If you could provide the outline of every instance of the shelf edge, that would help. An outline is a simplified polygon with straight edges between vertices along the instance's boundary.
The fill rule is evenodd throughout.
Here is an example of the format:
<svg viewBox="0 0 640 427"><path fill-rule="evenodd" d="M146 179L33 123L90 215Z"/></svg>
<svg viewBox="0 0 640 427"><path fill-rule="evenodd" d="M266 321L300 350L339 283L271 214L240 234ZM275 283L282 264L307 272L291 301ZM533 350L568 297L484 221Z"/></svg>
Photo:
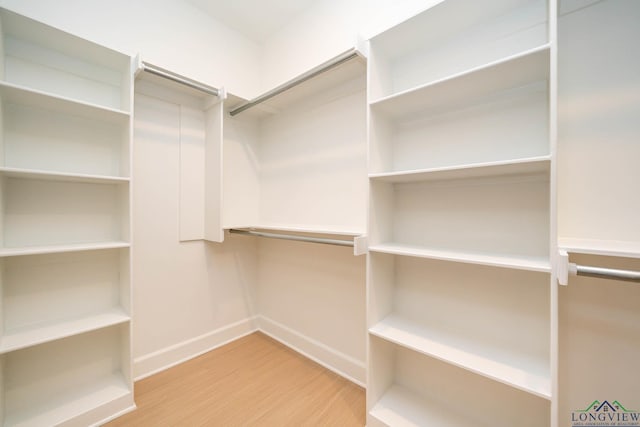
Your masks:
<svg viewBox="0 0 640 427"><path fill-rule="evenodd" d="M527 378L540 385L537 387L531 387L524 383L525 381L519 382L509 378L505 375L498 375L480 367L475 367L461 360L457 360L448 358L443 354L404 341L392 334L380 331L381 328L386 326L384 319L368 329L370 334L386 341L410 350L441 361L497 382L547 400L551 400L551 378L542 377L528 373L522 369L501 363L495 362L491 359L486 358L467 351L456 349L445 344L439 344L445 347L450 347L453 351L457 351L473 358L480 359L495 363L499 367L494 371L503 371L506 369L518 373L520 378ZM398 327L389 326L393 328L398 329ZM409 335L413 333L406 331ZM430 340L427 338L421 338L425 340Z"/></svg>
<svg viewBox="0 0 640 427"><path fill-rule="evenodd" d="M417 86L392 94L375 99L369 102L369 107L375 107L412 94L452 82L472 75L479 72L488 71L492 69L526 57L532 55L546 51L550 51L551 47L551 43L546 43L537 47L494 61L457 73Z"/></svg>

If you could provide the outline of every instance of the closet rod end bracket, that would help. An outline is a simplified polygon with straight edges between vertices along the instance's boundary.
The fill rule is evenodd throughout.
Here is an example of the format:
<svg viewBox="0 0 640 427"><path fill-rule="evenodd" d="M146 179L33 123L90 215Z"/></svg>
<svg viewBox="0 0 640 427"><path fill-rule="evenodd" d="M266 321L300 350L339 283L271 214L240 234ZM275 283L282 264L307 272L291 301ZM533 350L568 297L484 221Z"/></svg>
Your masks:
<svg viewBox="0 0 640 427"><path fill-rule="evenodd" d="M365 255L368 251L368 240L366 235L359 235L361 236L356 236L354 239L354 256Z"/></svg>
<svg viewBox="0 0 640 427"><path fill-rule="evenodd" d="M557 278L560 285L567 286L568 284L568 279L571 267L569 260L569 256L567 251L561 248L558 252L558 258L557 269L558 271Z"/></svg>

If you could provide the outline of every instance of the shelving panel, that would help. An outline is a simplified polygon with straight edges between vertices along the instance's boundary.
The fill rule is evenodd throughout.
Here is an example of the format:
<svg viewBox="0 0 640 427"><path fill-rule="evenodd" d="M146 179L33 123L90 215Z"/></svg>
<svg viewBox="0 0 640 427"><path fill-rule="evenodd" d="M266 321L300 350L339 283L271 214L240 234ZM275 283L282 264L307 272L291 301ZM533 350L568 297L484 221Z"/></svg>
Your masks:
<svg viewBox="0 0 640 427"><path fill-rule="evenodd" d="M507 0L478 3L472 0L446 0L438 4L395 27L371 39L370 61L372 65L369 91L371 100L375 100L494 62L535 48L548 42L547 2L543 0Z"/></svg>
<svg viewBox="0 0 640 427"><path fill-rule="evenodd" d="M429 328L418 325L399 316L390 315L369 330L371 334L391 342L464 369L546 399L551 399L551 383L548 360L526 360L515 351L511 354L501 349L503 354L496 357L495 349L490 347L484 348L483 343L474 342L470 343ZM517 360L517 362L500 360L501 358Z"/></svg>
<svg viewBox="0 0 640 427"><path fill-rule="evenodd" d="M2 84L0 88L0 98L2 102L2 166L9 168L46 171L75 174L94 175L118 178L125 178L129 176L129 114L119 110L113 110L48 95L23 88Z"/></svg>
<svg viewBox="0 0 640 427"><path fill-rule="evenodd" d="M382 253L447 261L453 261L473 264L526 270L544 272L551 272L551 266L548 256L512 256L500 253L490 254L483 252L472 252L456 250L446 250L415 245L411 245L392 243L382 243L369 246L369 252Z"/></svg>
<svg viewBox="0 0 640 427"><path fill-rule="evenodd" d="M548 99L549 47L545 47L491 66L375 102L371 104L370 135L370 172L385 173L417 169L463 166L468 164L515 161L549 155Z"/></svg>
<svg viewBox="0 0 640 427"><path fill-rule="evenodd" d="M129 249L111 249L79 252L8 257L1 260L0 302L2 306L2 333L0 337L0 353L3 353L76 334L130 321L129 268Z"/></svg>
<svg viewBox="0 0 640 427"><path fill-rule="evenodd" d="M128 324L106 328L1 355L4 402L2 421L4 426L55 425L67 421L83 424L92 424L104 418L83 418L89 410L104 412L103 408L117 405L120 409L133 406L128 358L130 353Z"/></svg>
<svg viewBox="0 0 640 427"><path fill-rule="evenodd" d="M9 257L27 255L35 255L73 252L92 251L106 249L128 248L132 245L128 242L122 241L111 241L109 242L100 242L84 244L75 244L53 245L35 246L12 248L0 248L0 257Z"/></svg>
<svg viewBox="0 0 640 427"><path fill-rule="evenodd" d="M549 310L549 275L544 273L462 264L378 253L370 253L370 266L371 270L369 305L370 334L544 398L550 399L551 390L549 340L550 315Z"/></svg>
<svg viewBox="0 0 640 427"><path fill-rule="evenodd" d="M436 425L445 427L482 426L486 425L511 427L515 425L535 427L548 426L550 407L549 401L476 375L469 372L382 340L372 337L370 341L373 368L387 378L366 391L372 401L368 415L367 425L404 425L413 426Z"/></svg>
<svg viewBox="0 0 640 427"><path fill-rule="evenodd" d="M65 245L127 241L129 233L128 227L129 191L127 184L103 184L3 177L3 197L2 222L4 227L3 240L3 249L43 246Z"/></svg>
<svg viewBox="0 0 640 427"><path fill-rule="evenodd" d="M130 179L126 177L119 177L96 175L69 173L58 173L41 170L14 168L0 167L0 176L4 177L30 179L38 179L52 181L72 182L91 183L101 183L105 184L112 183L127 183Z"/></svg>
<svg viewBox="0 0 640 427"><path fill-rule="evenodd" d="M131 83L130 57L42 24L4 9L0 13L2 36L2 65L1 76L4 81L46 92L118 110L130 111Z"/></svg>
<svg viewBox="0 0 640 427"><path fill-rule="evenodd" d="M427 182L399 183L371 182L370 242L374 249L381 245L383 250L387 247L417 247L416 254L425 256L430 253L442 257L457 256L462 259L487 258L489 262L512 263L512 259L522 259L522 266L533 264L537 268L541 267L540 260L549 258L549 184L547 175L526 175L522 176L507 176Z"/></svg>
<svg viewBox="0 0 640 427"><path fill-rule="evenodd" d="M541 157L528 158L506 161L492 162L416 170L410 170L395 172L370 174L369 178L378 182L404 183L433 181L441 181L455 179L479 178L493 176L548 174L550 169L550 156L539 156Z"/></svg>
<svg viewBox="0 0 640 427"><path fill-rule="evenodd" d="M480 425L475 420L444 407L438 402L428 399L423 399L417 394L399 385L392 385L384 394L369 413L375 422L366 425L375 426L377 421L386 426L417 426L428 425L448 427L471 427Z"/></svg>
<svg viewBox="0 0 640 427"><path fill-rule="evenodd" d="M130 321L130 316L120 309L114 309L101 313L79 318L60 321L55 324L27 328L4 333L0 339L0 354L5 353L64 338L78 334L88 332L123 323Z"/></svg>

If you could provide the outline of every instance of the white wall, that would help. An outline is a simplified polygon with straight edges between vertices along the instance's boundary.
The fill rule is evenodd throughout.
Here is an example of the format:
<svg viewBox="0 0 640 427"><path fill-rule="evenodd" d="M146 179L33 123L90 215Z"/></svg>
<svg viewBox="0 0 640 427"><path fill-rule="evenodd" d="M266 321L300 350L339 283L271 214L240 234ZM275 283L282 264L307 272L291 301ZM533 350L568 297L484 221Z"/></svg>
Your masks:
<svg viewBox="0 0 640 427"><path fill-rule="evenodd" d="M138 80L136 89L133 165L133 251L134 308L133 339L134 374L138 378L210 349L227 341L254 330L255 299L257 276L257 249L255 240L229 235L223 244L200 241L179 242L181 164L180 159L180 144L185 141L194 146L190 150L204 149L204 114L194 115L198 103ZM199 172L204 177L204 155L200 161L187 166L190 174Z"/></svg>
<svg viewBox="0 0 640 427"><path fill-rule="evenodd" d="M262 90L267 90L288 80L354 46L360 41L365 40L435 4L443 0L405 0L401 1L377 0L318 0L309 8L297 16L287 25L264 41L262 53Z"/></svg>
<svg viewBox="0 0 640 427"><path fill-rule="evenodd" d="M253 96L258 90L261 47L238 32L229 28L187 3L179 0L55 0L0 0L0 6L130 55L140 53L143 60L217 87L223 86L229 91L244 97Z"/></svg>
<svg viewBox="0 0 640 427"><path fill-rule="evenodd" d="M258 244L258 274L257 299L260 313L259 324L261 330L355 382L364 385L366 381L366 362L365 267L366 257L353 255L353 248L279 240L261 239Z"/></svg>

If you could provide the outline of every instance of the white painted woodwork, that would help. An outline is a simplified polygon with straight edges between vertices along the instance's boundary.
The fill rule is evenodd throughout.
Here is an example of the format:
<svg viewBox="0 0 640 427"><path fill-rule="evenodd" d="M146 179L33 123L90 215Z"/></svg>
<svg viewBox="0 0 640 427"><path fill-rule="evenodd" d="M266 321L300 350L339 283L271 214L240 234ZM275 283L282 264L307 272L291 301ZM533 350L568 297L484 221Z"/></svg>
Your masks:
<svg viewBox="0 0 640 427"><path fill-rule="evenodd" d="M514 425L536 427L548 424L549 401L545 399L529 394L432 358L398 346L375 337L370 337L370 367L385 379L366 391L380 397L368 412L367 425L382 426L390 425L415 426L435 425L450 427L484 426L491 425L509 427Z"/></svg>
<svg viewBox="0 0 640 427"><path fill-rule="evenodd" d="M555 46L549 13L555 13L555 1L485 1L445 0L371 39L369 59L369 162L368 349L367 425L512 426L556 426L553 416L557 404L554 345L557 298L550 290L554 278L552 251L555 239L555 128L553 119Z"/></svg>
<svg viewBox="0 0 640 427"><path fill-rule="evenodd" d="M130 357L128 323L72 336L48 343L10 352L0 356L2 360L4 387L4 424L9 426L14 425L29 425L58 424L81 419L90 408L104 418L122 410L124 403L132 404L130 380L128 373Z"/></svg>
<svg viewBox="0 0 640 427"><path fill-rule="evenodd" d="M371 101L446 78L542 46L548 42L547 29L547 2L543 0L503 0L487 2L476 2L465 0L447 0L372 38L370 84L368 89Z"/></svg>
<svg viewBox="0 0 640 427"><path fill-rule="evenodd" d="M1 393L0 420L1 425L83 425L94 424L134 407L131 368L131 285L130 281L131 201L130 141L131 137L132 73L130 57L2 9L0 13L2 41L2 78L0 82L1 138L0 179L1 184L0 307L2 314L2 331L0 335L0 386Z"/></svg>
<svg viewBox="0 0 640 427"><path fill-rule="evenodd" d="M549 257L549 204L548 177L544 175L509 175L511 176L434 181L421 181L395 184L373 181L371 187L371 228L370 237L372 245L387 244L408 245L435 251L459 251L464 258L466 253L476 253L481 256L521 257L525 259L542 259Z"/></svg>
<svg viewBox="0 0 640 427"><path fill-rule="evenodd" d="M430 260L404 256L373 253L371 261L379 266L370 279L372 290L370 304L370 333L391 342L548 399L552 396L549 357L549 309L548 274ZM518 304L524 298L528 302L526 306ZM381 301L379 295L392 301Z"/></svg>

